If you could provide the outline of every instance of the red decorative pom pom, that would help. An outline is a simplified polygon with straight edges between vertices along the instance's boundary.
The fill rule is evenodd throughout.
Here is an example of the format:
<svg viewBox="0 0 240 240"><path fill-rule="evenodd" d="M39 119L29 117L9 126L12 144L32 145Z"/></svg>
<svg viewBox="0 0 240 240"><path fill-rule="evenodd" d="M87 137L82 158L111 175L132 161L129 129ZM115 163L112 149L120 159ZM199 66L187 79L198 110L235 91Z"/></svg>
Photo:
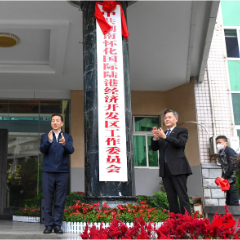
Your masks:
<svg viewBox="0 0 240 240"><path fill-rule="evenodd" d="M109 13L113 11L116 7L117 3L114 1L104 1L103 4L103 10Z"/></svg>

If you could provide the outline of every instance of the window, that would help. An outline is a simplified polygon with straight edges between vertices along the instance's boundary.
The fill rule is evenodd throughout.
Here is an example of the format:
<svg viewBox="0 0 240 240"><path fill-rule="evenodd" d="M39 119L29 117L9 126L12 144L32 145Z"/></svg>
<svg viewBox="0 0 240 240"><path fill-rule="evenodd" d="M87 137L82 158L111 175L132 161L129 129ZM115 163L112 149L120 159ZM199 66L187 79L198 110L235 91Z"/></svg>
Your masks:
<svg viewBox="0 0 240 240"><path fill-rule="evenodd" d="M158 167L158 152L156 151L152 151L150 147L151 145L151 141L152 135L151 131L154 126L159 127L159 117L157 116L148 117L144 116L135 116L137 117L133 117L133 121L134 131L133 136L134 158L134 163L135 167Z"/></svg>
<svg viewBox="0 0 240 240"><path fill-rule="evenodd" d="M239 143L240 141L240 93L232 93L232 100L233 110L234 116L235 126L236 131L237 129L237 134L239 138Z"/></svg>
<svg viewBox="0 0 240 240"><path fill-rule="evenodd" d="M232 93L232 98L233 108L235 123L235 125L240 125L240 94L238 93Z"/></svg>
<svg viewBox="0 0 240 240"><path fill-rule="evenodd" d="M231 87L231 91L239 91L240 93L240 61L234 60L228 60L228 67L230 83Z"/></svg>
<svg viewBox="0 0 240 240"><path fill-rule="evenodd" d="M224 31L225 35L226 46L227 52L227 57L230 58L239 58L239 47L238 42L237 31L235 30L229 30L225 29Z"/></svg>
<svg viewBox="0 0 240 240"><path fill-rule="evenodd" d="M240 129L237 129L237 134L240 140Z"/></svg>

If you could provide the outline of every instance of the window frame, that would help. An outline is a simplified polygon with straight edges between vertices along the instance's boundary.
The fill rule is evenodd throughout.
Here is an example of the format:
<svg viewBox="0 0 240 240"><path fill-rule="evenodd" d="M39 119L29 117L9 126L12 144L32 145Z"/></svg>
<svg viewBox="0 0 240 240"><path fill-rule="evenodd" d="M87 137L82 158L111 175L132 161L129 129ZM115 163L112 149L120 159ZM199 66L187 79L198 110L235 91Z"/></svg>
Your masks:
<svg viewBox="0 0 240 240"><path fill-rule="evenodd" d="M240 27L236 26L231 26L225 27L224 25L223 30L223 31L226 30L236 30L237 36L238 47L239 53L239 57L240 55L240 36L239 31L240 33ZM224 31L224 35L225 49L226 59L231 61L232 60L236 61L240 61L240 57L238 58L232 58L227 56L227 51L226 42L225 37L226 39L225 33Z"/></svg>
<svg viewBox="0 0 240 240"><path fill-rule="evenodd" d="M135 131L135 117L142 117L149 118L158 117L159 121L159 127L161 127L161 115L134 115L133 117L132 115L133 130L133 134L132 138L133 140L133 136L145 136L145 140L146 154L146 161L147 165L145 166L135 166L134 164L134 168L145 169L159 169L159 151L157 151L158 162L158 166L149 166L148 149L148 136L152 136L153 135L149 132L141 131Z"/></svg>

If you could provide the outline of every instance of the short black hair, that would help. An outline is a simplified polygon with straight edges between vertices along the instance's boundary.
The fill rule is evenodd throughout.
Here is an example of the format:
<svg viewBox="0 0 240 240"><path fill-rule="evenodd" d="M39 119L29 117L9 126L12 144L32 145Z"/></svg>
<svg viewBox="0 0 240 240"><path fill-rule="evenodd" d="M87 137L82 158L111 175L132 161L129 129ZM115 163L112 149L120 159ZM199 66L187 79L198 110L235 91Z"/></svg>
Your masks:
<svg viewBox="0 0 240 240"><path fill-rule="evenodd" d="M225 140L225 142L228 142L227 137L224 135L220 135L216 137L216 140L221 139Z"/></svg>
<svg viewBox="0 0 240 240"><path fill-rule="evenodd" d="M172 112L175 117L178 118L178 113L176 111L169 109L168 109L164 112L164 116L168 113Z"/></svg>
<svg viewBox="0 0 240 240"><path fill-rule="evenodd" d="M63 122L63 118L61 114L53 114L51 117L51 121L54 116L59 116L60 117L62 122Z"/></svg>

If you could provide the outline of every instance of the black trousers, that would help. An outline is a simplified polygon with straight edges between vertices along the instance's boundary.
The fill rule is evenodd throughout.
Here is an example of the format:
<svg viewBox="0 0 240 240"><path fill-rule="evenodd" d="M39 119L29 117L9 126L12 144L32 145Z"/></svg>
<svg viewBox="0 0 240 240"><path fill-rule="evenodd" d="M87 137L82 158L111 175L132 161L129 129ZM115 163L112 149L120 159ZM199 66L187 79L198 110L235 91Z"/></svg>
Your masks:
<svg viewBox="0 0 240 240"><path fill-rule="evenodd" d="M226 190L226 204L229 205L234 205L238 206L239 204L239 199L238 192L237 188L234 187L235 182L234 182L230 184L230 188L227 192Z"/></svg>
<svg viewBox="0 0 240 240"><path fill-rule="evenodd" d="M165 163L164 166L164 172L163 183L166 191L170 209L170 212L174 212L175 214L180 213L184 214L185 212L185 208L190 214L191 212L189 198L187 194L187 179L188 175L182 174L184 175L172 175L170 171L169 170L167 163ZM179 206L177 196L179 197L180 207L179 209Z"/></svg>
<svg viewBox="0 0 240 240"><path fill-rule="evenodd" d="M62 219L64 212L64 207L66 196L68 191L69 173L59 173L47 172L43 172L42 175L42 185L43 189L44 205L44 225L47 226L52 226L52 227L56 226L56 225L61 227L62 223ZM54 194L56 194L55 198L54 209L54 215L53 217L52 210L53 202L54 198Z"/></svg>

